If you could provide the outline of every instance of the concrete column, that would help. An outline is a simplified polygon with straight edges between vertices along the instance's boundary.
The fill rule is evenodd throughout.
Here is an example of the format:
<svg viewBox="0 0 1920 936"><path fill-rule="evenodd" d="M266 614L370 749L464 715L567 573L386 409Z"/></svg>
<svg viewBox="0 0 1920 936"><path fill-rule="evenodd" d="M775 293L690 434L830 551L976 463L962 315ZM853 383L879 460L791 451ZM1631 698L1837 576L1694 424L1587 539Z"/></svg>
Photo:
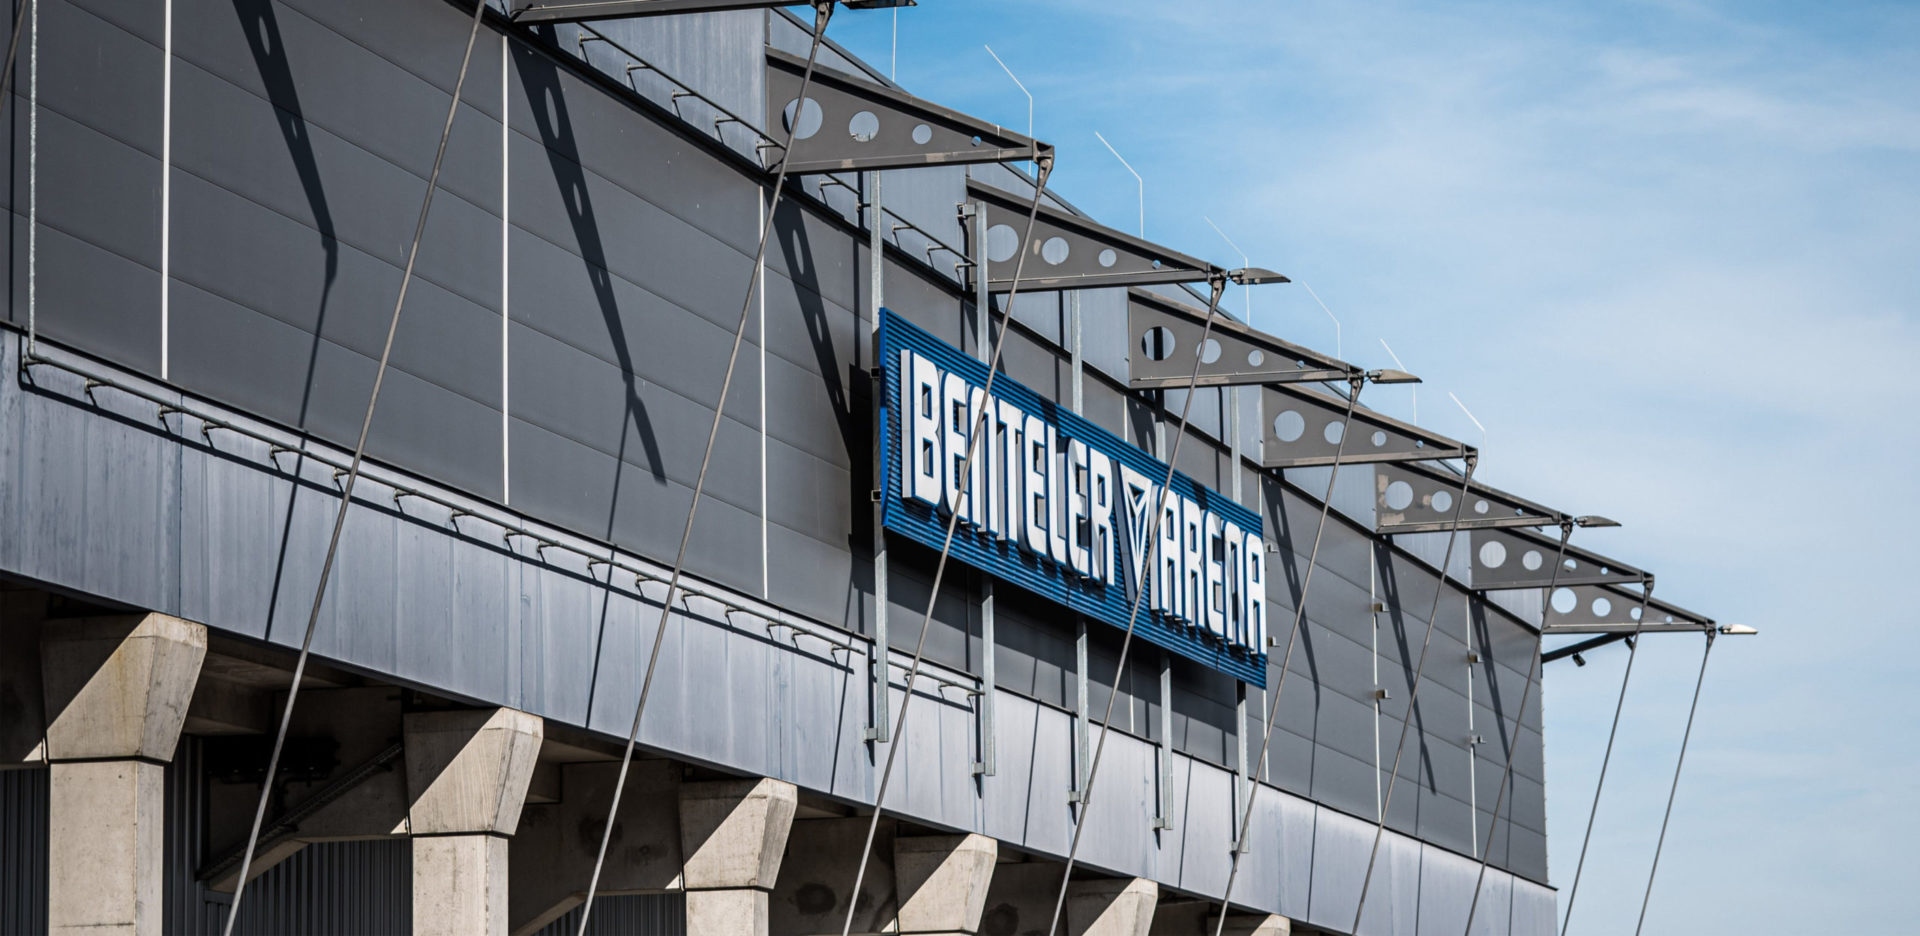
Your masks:
<svg viewBox="0 0 1920 936"><path fill-rule="evenodd" d="M543 721L536 716L506 708L409 713L404 718L406 773L411 798L408 819L413 841L413 932L418 936L506 936L508 923L508 839L515 831L543 738Z"/></svg>
<svg viewBox="0 0 1920 936"><path fill-rule="evenodd" d="M893 850L895 878L899 905L897 932L903 934L977 934L997 858L997 840L977 834L896 837Z"/></svg>
<svg viewBox="0 0 1920 936"><path fill-rule="evenodd" d="M766 936L769 931L768 893L777 879L797 805L797 789L790 783L770 779L684 783L679 792L681 845L685 859L683 880L687 893L687 936Z"/></svg>
<svg viewBox="0 0 1920 936"><path fill-rule="evenodd" d="M48 923L51 933L97 936L159 936L162 921L164 766L173 755L207 648L206 627L166 615L146 614L49 623L41 639L42 687L47 717L45 752L50 768Z"/></svg>
<svg viewBox="0 0 1920 936"><path fill-rule="evenodd" d="M1068 887L1066 906L1067 930L1069 936L1148 936L1158 899L1158 883L1142 878L1117 878L1074 881Z"/></svg>
<svg viewBox="0 0 1920 936"><path fill-rule="evenodd" d="M1235 913L1227 915L1221 936L1291 936L1291 920L1276 914ZM1206 933L1212 934L1217 916L1208 914Z"/></svg>

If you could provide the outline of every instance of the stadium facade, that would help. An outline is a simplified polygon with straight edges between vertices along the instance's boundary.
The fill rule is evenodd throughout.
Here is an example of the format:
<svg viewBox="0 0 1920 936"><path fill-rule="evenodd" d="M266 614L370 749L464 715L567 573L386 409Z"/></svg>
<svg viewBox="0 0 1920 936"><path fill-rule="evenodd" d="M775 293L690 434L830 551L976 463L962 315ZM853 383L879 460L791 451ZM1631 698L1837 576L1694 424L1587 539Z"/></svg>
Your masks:
<svg viewBox="0 0 1920 936"><path fill-rule="evenodd" d="M676 0L487 11L463 67L473 7L439 0L41 0L25 10L6 115L11 298L0 334L0 771L0 932L213 933L224 927L246 867L234 932L574 933L604 840L590 931L612 933L1047 933L1071 858L1060 930L1085 934L1208 933L1231 875L1231 932L1354 932L1386 934L1553 932L1539 692L1543 633L1617 634L1651 607L1665 627L1711 629L1712 622L1644 598L1645 572L1566 544L1581 519L1470 481L1472 448L1385 417L1348 398L1382 376L1206 313L1222 284L1278 277L1223 269L1110 229L1035 184L1046 146L914 98L783 10ZM267 769L323 567L331 569L277 770ZM618 810L607 814L658 636L657 667ZM696 486L703 490L679 585L669 582ZM358 474L353 454L377 371L383 386ZM403 278L409 287L386 369L380 355ZM461 99L438 164L435 143L458 81ZM347 484L355 485L336 554L328 542ZM936 602L930 595L950 524L957 530ZM437 171L437 196L415 241L415 213ZM743 298L745 341L728 367Z"/></svg>

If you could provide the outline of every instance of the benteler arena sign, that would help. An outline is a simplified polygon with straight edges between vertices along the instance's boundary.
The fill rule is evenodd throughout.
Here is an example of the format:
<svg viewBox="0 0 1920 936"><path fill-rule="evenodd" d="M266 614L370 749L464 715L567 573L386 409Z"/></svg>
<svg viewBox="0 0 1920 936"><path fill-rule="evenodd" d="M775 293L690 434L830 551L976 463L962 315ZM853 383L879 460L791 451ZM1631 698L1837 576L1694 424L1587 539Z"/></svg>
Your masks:
<svg viewBox="0 0 1920 936"><path fill-rule="evenodd" d="M1258 514L1176 471L1169 491L1159 491L1169 466L1002 374L994 380L992 398L986 397L987 366L883 309L878 346L886 397L882 418L883 527L939 550L951 515L961 515L951 552L955 558L1087 616L1124 629L1140 587L1148 591L1135 626L1137 636L1260 688L1266 678L1265 544ZM970 433L983 408L988 417L973 460L961 477ZM1156 501L1164 510L1158 529L1149 530Z"/></svg>

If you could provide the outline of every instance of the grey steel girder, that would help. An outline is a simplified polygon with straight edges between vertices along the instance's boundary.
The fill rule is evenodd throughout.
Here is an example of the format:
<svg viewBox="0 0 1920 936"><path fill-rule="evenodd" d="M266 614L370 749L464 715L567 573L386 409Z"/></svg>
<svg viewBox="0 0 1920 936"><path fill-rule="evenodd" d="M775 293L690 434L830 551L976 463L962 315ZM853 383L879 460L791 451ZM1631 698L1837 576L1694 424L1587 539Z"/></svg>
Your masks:
<svg viewBox="0 0 1920 936"><path fill-rule="evenodd" d="M1562 611L1556 605L1545 634L1589 634L1631 632L1637 624L1644 624L1644 631L1655 632L1656 627L1665 630L1708 630L1716 625L1711 619L1655 598L1648 598L1642 621L1636 621L1633 616L1640 608L1641 594L1617 585L1577 585L1556 587L1556 592L1566 592L1571 598L1571 607Z"/></svg>
<svg viewBox="0 0 1920 936"><path fill-rule="evenodd" d="M1345 421L1346 400L1314 387L1273 385L1262 393L1264 443L1261 463L1270 469L1333 465L1337 453L1341 464L1417 461L1464 457L1474 448L1449 438L1435 434L1360 406L1354 407L1350 425ZM1346 432L1360 433L1341 450L1340 441ZM1452 495L1458 495L1459 484L1454 482Z"/></svg>
<svg viewBox="0 0 1920 936"><path fill-rule="evenodd" d="M1145 290L1131 289L1128 294L1129 386L1134 389L1155 389L1186 386L1194 371L1193 356L1201 355L1196 386L1228 386L1345 380L1361 372L1355 366L1279 339L1218 314L1214 317L1207 350L1199 347L1202 332L1206 329L1206 312Z"/></svg>
<svg viewBox="0 0 1920 936"><path fill-rule="evenodd" d="M1376 532L1387 534L1554 526L1571 518L1565 513L1477 483L1467 489L1467 506L1455 527L1455 498L1461 495L1462 486L1460 476L1437 468L1409 462L1383 465L1376 469Z"/></svg>
<svg viewBox="0 0 1920 936"><path fill-rule="evenodd" d="M767 52L766 130L784 131L796 120L794 150L801 155L788 166L793 173L891 169L946 164L1009 162L1048 159L1054 147L1012 131L890 88L855 80L824 69L815 69L807 109L796 105L806 66L804 58L771 48Z"/></svg>
<svg viewBox="0 0 1920 936"><path fill-rule="evenodd" d="M1641 583L1648 577L1644 571L1598 554L1568 545L1561 554L1563 565L1556 578L1552 565L1559 546L1559 538L1524 529L1479 529L1470 532L1471 588L1476 591L1538 589L1552 585L1570 587L1584 585Z"/></svg>
<svg viewBox="0 0 1920 936"><path fill-rule="evenodd" d="M530 24L612 20L664 15L731 11L809 5L805 0L530 0L517 4L509 3L509 17L517 22ZM916 4L911 0L898 2L843 0L845 6L855 9Z"/></svg>
<svg viewBox="0 0 1920 936"><path fill-rule="evenodd" d="M1043 203L1039 208L1028 249L1031 254L1022 274L1021 289L1057 289L1189 283L1226 275L1225 269L1115 230ZM1032 203L1030 198L1016 196L980 182L969 179L966 197L990 212L987 245L969 245L970 254L986 257L989 290L1001 293L1010 289L1018 260L1021 234Z"/></svg>

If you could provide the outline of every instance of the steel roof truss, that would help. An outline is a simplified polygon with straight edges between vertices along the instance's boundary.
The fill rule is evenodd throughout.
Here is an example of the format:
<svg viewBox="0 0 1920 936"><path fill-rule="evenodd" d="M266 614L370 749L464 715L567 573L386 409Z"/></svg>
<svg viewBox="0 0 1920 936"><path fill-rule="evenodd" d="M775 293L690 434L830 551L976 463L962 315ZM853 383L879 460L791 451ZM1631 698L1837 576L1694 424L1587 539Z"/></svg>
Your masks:
<svg viewBox="0 0 1920 936"><path fill-rule="evenodd" d="M1195 384L1202 387L1345 380L1359 371L1353 366L1265 334L1224 316L1216 316L1208 340L1212 358L1202 355ZM1132 289L1128 297L1128 316L1130 388L1155 389L1187 386L1206 323L1206 312L1143 290Z"/></svg>
<svg viewBox="0 0 1920 936"><path fill-rule="evenodd" d="M1468 502L1456 528L1453 498L1460 495L1461 481L1457 475L1421 464L1385 464L1376 470L1376 531L1383 534L1540 527L1556 525L1568 518L1562 512L1484 485L1474 484L1467 491Z"/></svg>
<svg viewBox="0 0 1920 936"><path fill-rule="evenodd" d="M799 156L788 169L795 173L891 169L950 164L1009 162L1046 158L1053 148L1026 136L895 90L816 68L809 97L818 110L818 122L811 107L797 129L794 147ZM767 53L766 129L785 132L804 76L806 59L770 48Z"/></svg>
<svg viewBox="0 0 1920 936"><path fill-rule="evenodd" d="M1464 444L1361 407L1355 407L1349 424L1343 423L1347 401L1316 389L1302 386L1271 386L1263 395L1263 415L1270 423L1264 426L1263 467L1288 468L1332 465L1338 452L1340 464L1418 461L1463 457L1472 450ZM1341 452L1339 442L1345 432L1359 432ZM1443 520L1432 521L1450 527L1450 514ZM1459 483L1454 482L1451 496L1458 495Z"/></svg>
<svg viewBox="0 0 1920 936"><path fill-rule="evenodd" d="M1573 605L1567 610L1554 609L1546 633L1614 633L1621 627L1630 632L1637 624L1643 624L1648 632L1657 626L1664 629L1703 630L1713 628L1715 621L1657 599L1648 599L1642 620L1636 621L1634 614L1640 611L1641 595L1624 587L1612 585L1580 585L1556 588L1571 595Z"/></svg>
<svg viewBox="0 0 1920 936"><path fill-rule="evenodd" d="M1032 254L1022 274L1021 289L1059 289L1187 283L1203 281L1226 272L1205 262L1115 230L1043 203L1034 222L1032 239L1026 247ZM988 287L995 292L1009 291L1017 265L1021 227L1031 207L1032 201L970 179L967 198L986 207L990 219L985 252L972 245L972 252L986 254Z"/></svg>
<svg viewBox="0 0 1920 936"><path fill-rule="evenodd" d="M1522 529L1479 529L1470 532L1471 589L1478 591L1534 589L1546 588L1550 583L1560 587L1607 584L1629 584L1643 582L1647 575L1641 570L1577 547L1567 546L1562 556L1563 567L1556 578L1552 566L1559 539Z"/></svg>
<svg viewBox="0 0 1920 936"><path fill-rule="evenodd" d="M516 4L509 2L509 17L517 22L527 24L615 20L654 16L731 11L807 5L806 0L525 0ZM856 7L862 4L848 3L848 7Z"/></svg>

